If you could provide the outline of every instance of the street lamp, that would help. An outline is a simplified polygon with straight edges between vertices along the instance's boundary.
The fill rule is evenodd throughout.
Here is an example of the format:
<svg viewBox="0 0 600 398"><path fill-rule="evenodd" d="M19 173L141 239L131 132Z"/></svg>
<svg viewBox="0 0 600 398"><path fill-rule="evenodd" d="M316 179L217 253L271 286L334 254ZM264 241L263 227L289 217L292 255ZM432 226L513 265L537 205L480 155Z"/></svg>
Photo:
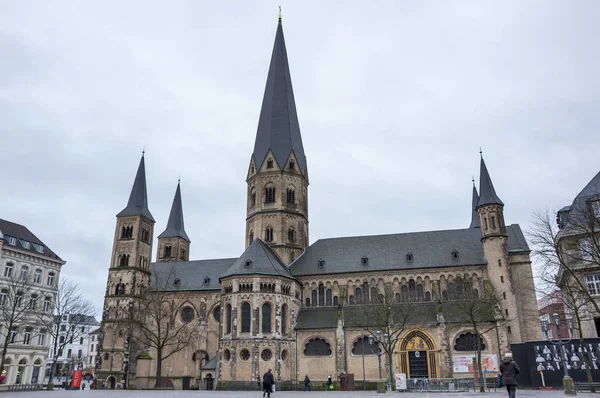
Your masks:
<svg viewBox="0 0 600 398"><path fill-rule="evenodd" d="M382 380L382 374L381 359L382 351L378 346L383 343L384 347L386 347L388 343L388 338L389 338L388 334L382 334L381 331L376 331L375 336L369 336L369 343L373 344L374 340L377 344L378 348L376 353L378 357L379 375L379 379ZM389 367L389 357L386 363L387 375L386 380L387 390L391 392L391 381L390 377L391 370ZM387 348L385 351L387 352Z"/></svg>
<svg viewBox="0 0 600 398"><path fill-rule="evenodd" d="M542 321L542 329L546 337L551 344L559 346L561 354L564 372L563 383L564 393L567 395L577 395L573 381L568 372L568 367L565 350L564 346L571 341L571 335L573 328L573 320L569 317L565 319L565 324L569 331L569 335L565 338L560 338L559 328L562 322L558 313L552 313L552 323L545 320ZM557 337L555 338L550 337L550 325L552 324L556 325Z"/></svg>

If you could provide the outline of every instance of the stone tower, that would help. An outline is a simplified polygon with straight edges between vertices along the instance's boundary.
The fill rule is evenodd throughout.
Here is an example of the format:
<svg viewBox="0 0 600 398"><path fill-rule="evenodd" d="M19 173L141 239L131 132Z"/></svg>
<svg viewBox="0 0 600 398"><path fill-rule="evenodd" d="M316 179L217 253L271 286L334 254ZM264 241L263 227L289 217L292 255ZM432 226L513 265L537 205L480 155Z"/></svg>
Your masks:
<svg viewBox="0 0 600 398"><path fill-rule="evenodd" d="M158 241L156 258L158 262L181 261L189 261L190 239L185 231L181 193L180 182L178 182L166 229L158 237Z"/></svg>
<svg viewBox="0 0 600 398"><path fill-rule="evenodd" d="M254 239L260 238L271 247L285 264L291 263L308 245L308 198L307 191L309 183L306 158L304 152L293 92L281 19L279 18L269 71L259 120L254 149L251 159L247 176L247 188L246 248L250 246Z"/></svg>
<svg viewBox="0 0 600 398"><path fill-rule="evenodd" d="M106 383L107 387L125 385L129 367L130 341L132 312L143 289L149 285L153 232L155 221L148 208L144 156L142 155L127 206L117 216L112 255L107 284L102 319L102 333L101 346L98 351L100 355L98 363L98 380Z"/></svg>
<svg viewBox="0 0 600 398"><path fill-rule="evenodd" d="M485 163L482 156L480 167L480 194L475 208L478 215L484 253L487 263L487 276L500 303L500 309L505 322L509 344L525 341L521 335L521 326L519 322L517 300L516 296L521 293L514 288L508 249L508 237L504 220L503 209L504 205L496 193Z"/></svg>

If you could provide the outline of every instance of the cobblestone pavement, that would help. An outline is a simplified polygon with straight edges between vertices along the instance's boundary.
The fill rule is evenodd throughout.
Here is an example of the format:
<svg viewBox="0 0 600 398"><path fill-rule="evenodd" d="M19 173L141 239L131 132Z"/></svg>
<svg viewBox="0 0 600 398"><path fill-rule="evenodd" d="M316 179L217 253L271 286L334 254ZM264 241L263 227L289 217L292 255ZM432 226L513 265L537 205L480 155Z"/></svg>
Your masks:
<svg viewBox="0 0 600 398"><path fill-rule="evenodd" d="M1 398L104 398L160 398L164 397L173 398L185 398L200 397L215 398L236 397L259 398L263 395L256 391L234 391L228 392L222 391L124 391L96 390L92 391L66 391L14 392L1 394ZM505 390L498 389L497 392L483 393L470 392L466 393L429 393L425 392L376 394L376 392L363 391L345 392L340 391L330 392L319 391L307 392L279 392L272 394L272 398L327 397L349 398L356 397L393 397L406 398L410 397L423 398L443 398L476 397L504 398L508 396ZM562 391L519 390L516 398L534 397L539 398L564 396ZM587 393L580 393L579 395L590 395Z"/></svg>

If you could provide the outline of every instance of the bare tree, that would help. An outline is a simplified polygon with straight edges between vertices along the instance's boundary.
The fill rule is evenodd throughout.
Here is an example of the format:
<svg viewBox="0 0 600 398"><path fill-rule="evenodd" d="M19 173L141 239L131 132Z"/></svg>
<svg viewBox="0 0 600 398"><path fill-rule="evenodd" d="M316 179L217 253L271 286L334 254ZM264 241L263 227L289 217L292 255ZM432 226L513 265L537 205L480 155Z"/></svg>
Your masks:
<svg viewBox="0 0 600 398"><path fill-rule="evenodd" d="M183 313L178 317L178 307L180 300L176 287L180 284L172 266L169 271L163 274L155 268L152 273L153 283L151 287L144 290L142 297L137 303L138 309L134 313L134 320L137 330L132 333L132 338L137 341L143 346L156 349L156 378L155 387L162 387L162 362L192 343L203 337L197 323L193 322L194 314Z"/></svg>
<svg viewBox="0 0 600 398"><path fill-rule="evenodd" d="M506 320L499 308L499 301L489 281L484 281L481 293L472 283L467 273L465 273L464 278L457 278L457 280L449 290L449 297L450 301L442 303L442 312L453 317L461 322L470 326L474 333L473 337L474 341L467 342L476 350L476 370L480 380L484 379L483 370L481 366L482 336L491 331L501 326ZM479 391L484 392L484 387L482 384Z"/></svg>
<svg viewBox="0 0 600 398"><path fill-rule="evenodd" d="M362 329L370 336L381 336L378 343L386 355L388 379L390 382L393 356L397 344L405 330L418 319L418 306L405 300L401 300L394 293L391 286L385 285L382 291L378 291L376 295L372 294L369 301L367 291L365 295L365 299L353 306L350 306L343 309L343 315L345 327L356 327Z"/></svg>
<svg viewBox="0 0 600 398"><path fill-rule="evenodd" d="M17 341L20 329L25 328L30 328L33 330L32 326L36 322L32 315L39 304L38 299L38 295L35 291L33 282L31 277L27 271L17 274L12 272L12 267L10 275L3 277L0 286L0 320L3 324L0 328L0 334L3 338L2 350L0 362L0 370L4 369L7 352L10 345L22 343L22 341Z"/></svg>
<svg viewBox="0 0 600 398"><path fill-rule="evenodd" d="M52 379L56 371L57 360L62 353L66 345L75 341L85 334L84 327L90 323L94 316L96 311L94 306L90 300L84 294L78 284L63 278L58 284L54 302L50 303L50 308L40 308L36 313L38 322L44 326L53 340L52 355L52 362L50 376L49 389L52 389Z"/></svg>

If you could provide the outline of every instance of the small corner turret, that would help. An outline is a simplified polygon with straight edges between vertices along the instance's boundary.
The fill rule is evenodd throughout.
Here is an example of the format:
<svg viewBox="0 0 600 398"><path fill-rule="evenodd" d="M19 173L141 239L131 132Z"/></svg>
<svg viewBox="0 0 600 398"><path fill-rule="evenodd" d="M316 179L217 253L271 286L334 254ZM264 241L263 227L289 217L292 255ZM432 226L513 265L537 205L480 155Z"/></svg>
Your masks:
<svg viewBox="0 0 600 398"><path fill-rule="evenodd" d="M503 209L504 205L496 193L485 163L483 157L481 157L480 170L480 188L479 197L475 209L479 217L482 240L491 237L498 236L502 236L506 237L506 229L504 221Z"/></svg>

